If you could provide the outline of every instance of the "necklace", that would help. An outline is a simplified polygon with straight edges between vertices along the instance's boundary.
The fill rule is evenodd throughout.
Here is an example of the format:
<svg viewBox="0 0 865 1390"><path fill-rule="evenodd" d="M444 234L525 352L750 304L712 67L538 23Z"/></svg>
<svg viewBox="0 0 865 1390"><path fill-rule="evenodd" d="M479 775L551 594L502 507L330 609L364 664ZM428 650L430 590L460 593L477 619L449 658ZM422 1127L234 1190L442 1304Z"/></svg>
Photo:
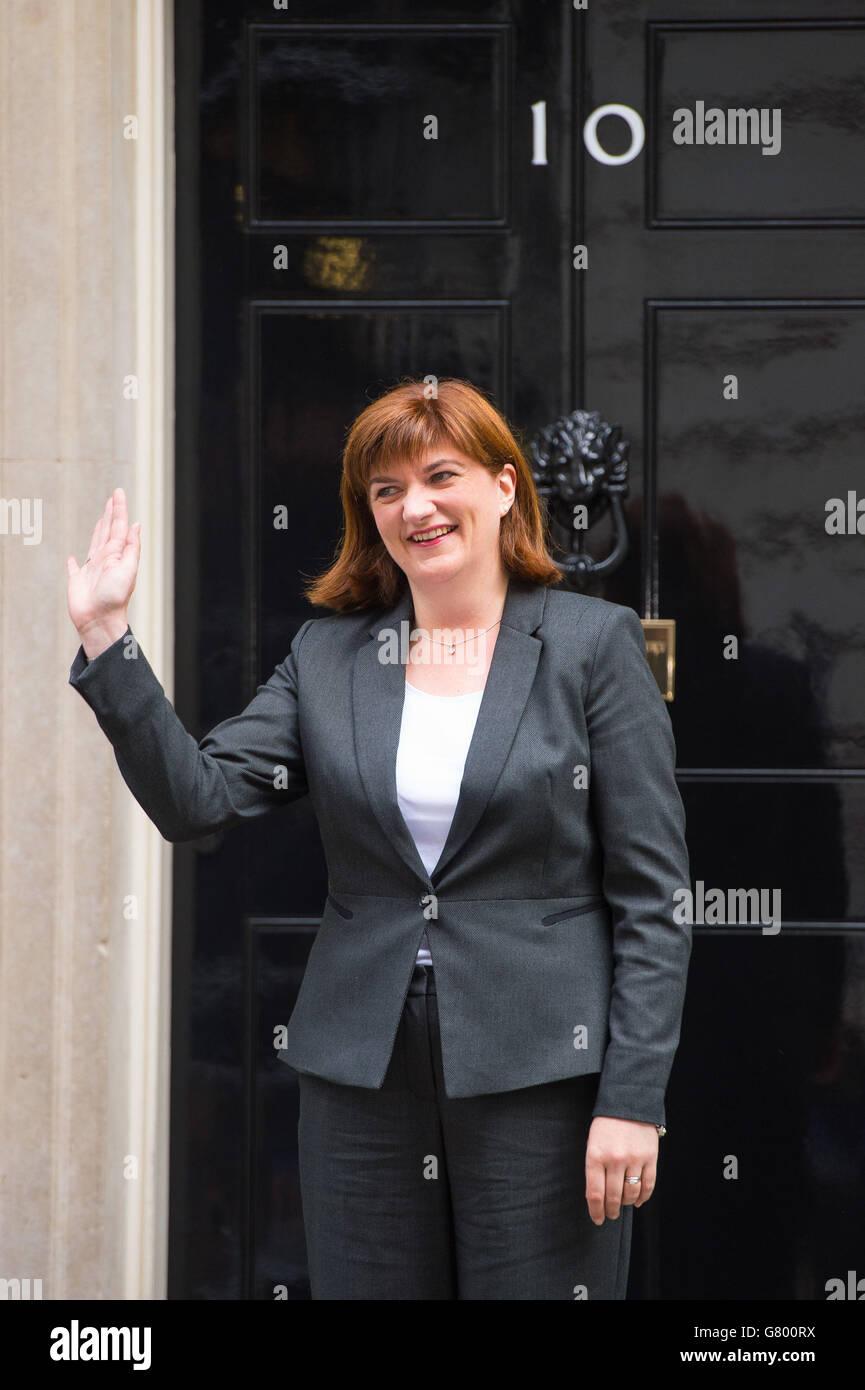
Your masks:
<svg viewBox="0 0 865 1390"><path fill-rule="evenodd" d="M429 639L437 645L443 645L450 654L454 654L457 645L461 645L471 639L467 637L458 642L446 643L440 641L437 639L431 638ZM501 617L478 635L484 635L495 626L502 622Z"/></svg>

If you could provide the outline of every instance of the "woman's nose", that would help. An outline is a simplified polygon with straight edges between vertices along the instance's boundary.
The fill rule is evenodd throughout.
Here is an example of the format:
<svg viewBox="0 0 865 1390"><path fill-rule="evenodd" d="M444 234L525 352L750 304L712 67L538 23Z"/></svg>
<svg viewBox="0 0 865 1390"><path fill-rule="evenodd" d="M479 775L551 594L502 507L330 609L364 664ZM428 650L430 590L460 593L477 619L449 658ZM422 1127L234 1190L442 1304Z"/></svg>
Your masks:
<svg viewBox="0 0 865 1390"><path fill-rule="evenodd" d="M407 496L404 505L403 515L406 522L416 522L424 519L434 514L435 510L435 502L424 494L419 493L412 496Z"/></svg>

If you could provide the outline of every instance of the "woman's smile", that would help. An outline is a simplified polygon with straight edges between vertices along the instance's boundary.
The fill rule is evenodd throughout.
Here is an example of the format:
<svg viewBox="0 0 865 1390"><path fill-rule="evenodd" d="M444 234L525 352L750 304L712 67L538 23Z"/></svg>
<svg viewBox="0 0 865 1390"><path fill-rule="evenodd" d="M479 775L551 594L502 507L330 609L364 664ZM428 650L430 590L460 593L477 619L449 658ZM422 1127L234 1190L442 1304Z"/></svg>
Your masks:
<svg viewBox="0 0 865 1390"><path fill-rule="evenodd" d="M409 539L412 544L425 547L436 545L457 528L456 524L428 529L414 533Z"/></svg>

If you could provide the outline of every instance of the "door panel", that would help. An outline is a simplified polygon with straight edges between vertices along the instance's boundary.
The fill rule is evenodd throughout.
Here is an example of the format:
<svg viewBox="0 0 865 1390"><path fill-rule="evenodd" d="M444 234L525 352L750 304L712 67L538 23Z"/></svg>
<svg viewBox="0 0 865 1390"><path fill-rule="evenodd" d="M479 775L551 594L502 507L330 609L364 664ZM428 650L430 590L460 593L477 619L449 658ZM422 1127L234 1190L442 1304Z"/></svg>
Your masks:
<svg viewBox="0 0 865 1390"><path fill-rule="evenodd" d="M695 891L764 889L780 903L780 923L697 923L681 1043L671 1078L659 1189L638 1220L630 1296L663 1298L824 1299L827 1281L855 1268L865 1204L852 1175L862 1158L865 1033L863 958L865 759L859 674L864 666L862 537L826 533L827 503L862 485L862 390L861 132L849 96L859 89L865 6L832 7L770 1L750 6L747 20L727 19L717 3L647 3L595 7L586 31L589 108L614 100L645 113L647 142L641 158L613 166L586 159L585 240L593 257L584 285L586 396L631 439L630 554L602 594L677 623L676 688L671 710ZM780 111L780 149L765 156L759 143L675 143L674 126L699 109ZM599 130L610 153L626 152L631 136L623 121L605 119Z"/></svg>

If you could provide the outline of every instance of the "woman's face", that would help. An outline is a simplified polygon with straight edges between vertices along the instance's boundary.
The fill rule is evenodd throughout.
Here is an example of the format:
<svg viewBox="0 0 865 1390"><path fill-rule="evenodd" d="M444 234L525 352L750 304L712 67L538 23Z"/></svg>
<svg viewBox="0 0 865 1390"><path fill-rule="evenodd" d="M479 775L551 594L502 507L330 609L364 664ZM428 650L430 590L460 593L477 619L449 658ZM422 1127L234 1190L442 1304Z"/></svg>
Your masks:
<svg viewBox="0 0 865 1390"><path fill-rule="evenodd" d="M499 531L502 517L513 501L517 473L511 463L505 464L497 477L478 462L446 443L434 447L415 463L393 462L383 468L374 468L368 484L368 501L379 532L387 551L411 581L439 583L467 570L481 573L492 563L499 564ZM444 534L429 535L446 529Z"/></svg>

